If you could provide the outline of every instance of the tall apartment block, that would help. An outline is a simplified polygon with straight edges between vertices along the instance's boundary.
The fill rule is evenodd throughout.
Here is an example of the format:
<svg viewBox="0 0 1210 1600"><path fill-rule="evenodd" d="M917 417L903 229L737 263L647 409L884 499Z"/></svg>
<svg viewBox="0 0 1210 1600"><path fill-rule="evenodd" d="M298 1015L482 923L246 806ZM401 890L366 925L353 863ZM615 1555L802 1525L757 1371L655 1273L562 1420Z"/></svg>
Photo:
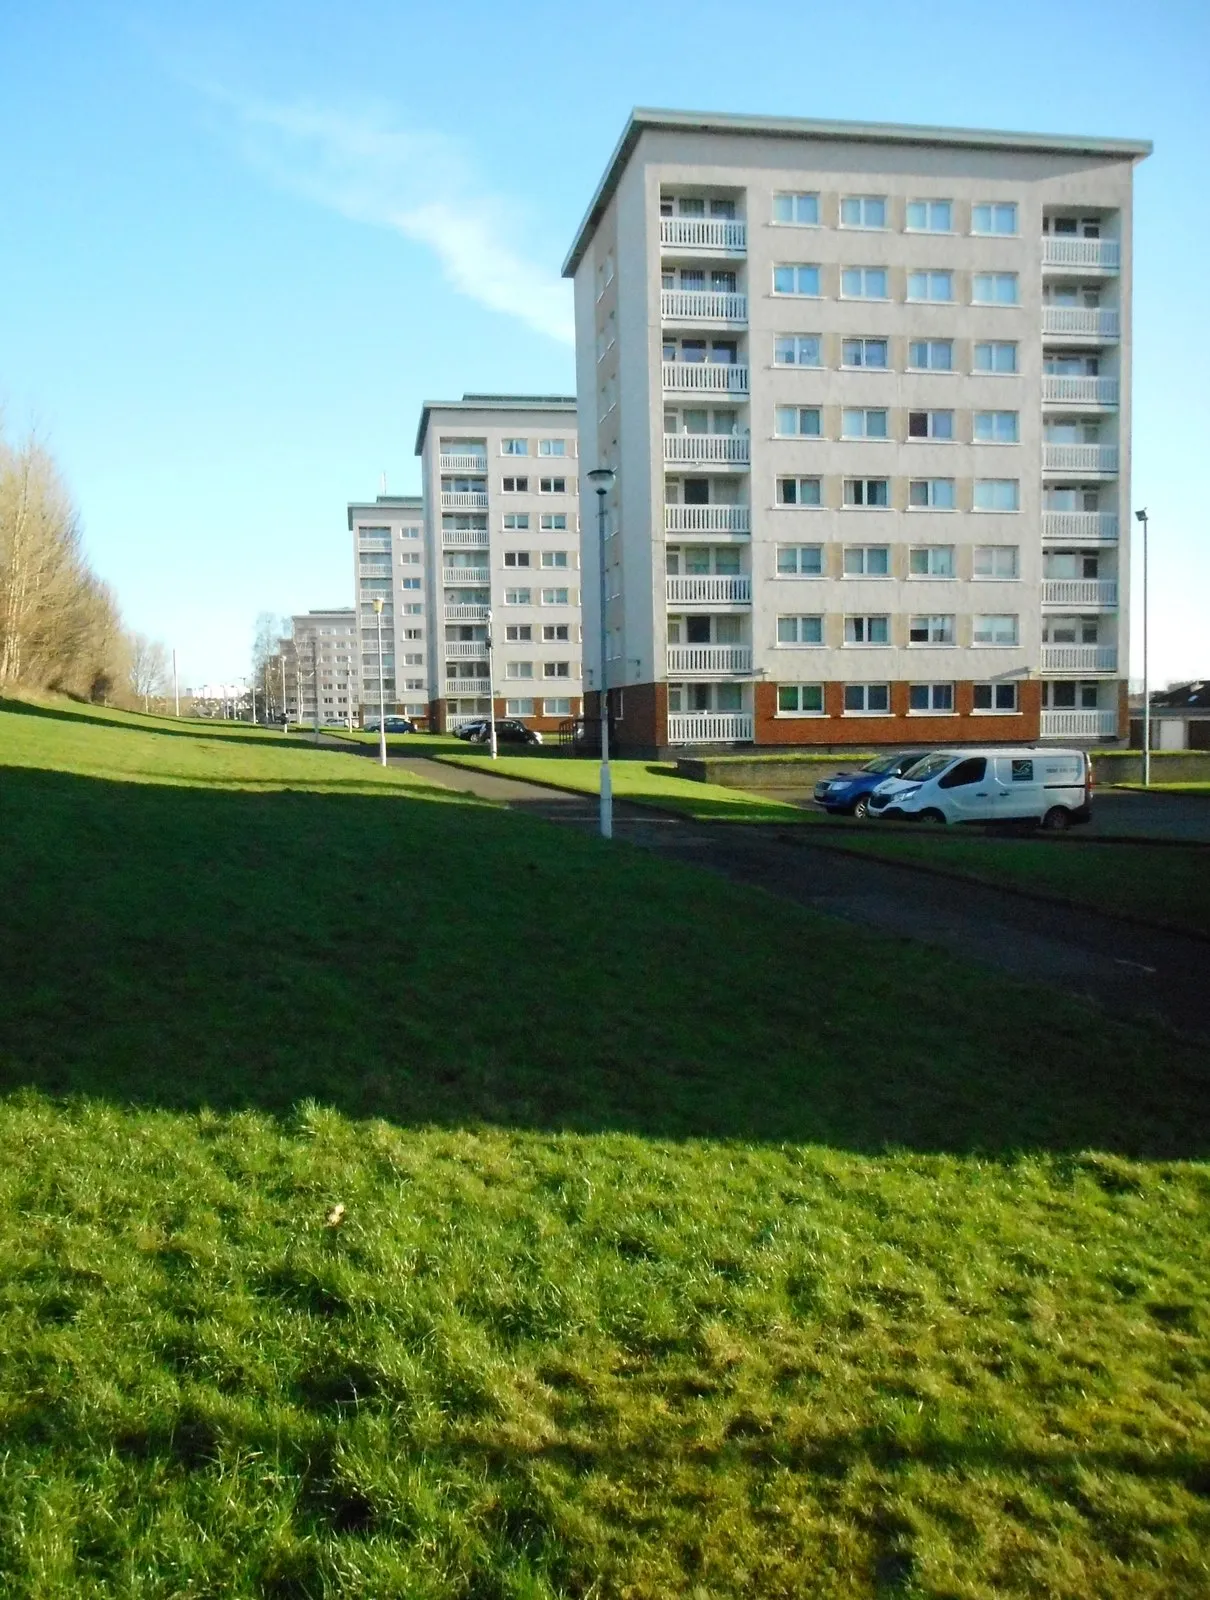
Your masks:
<svg viewBox="0 0 1210 1600"><path fill-rule="evenodd" d="M311 725L316 719L317 707L319 725L345 725L356 712L357 676L357 618L351 607L312 611L292 616L292 647L286 659L286 710L291 720Z"/></svg>
<svg viewBox="0 0 1210 1600"><path fill-rule="evenodd" d="M450 730L489 711L488 639L490 622L495 685L494 715L518 718L539 731L552 732L582 710L579 514L576 403L572 396L466 395L461 401L425 403L419 425L415 451L421 458L429 558L429 673L432 684L431 729Z"/></svg>
<svg viewBox="0 0 1210 1600"><path fill-rule="evenodd" d="M563 267L575 280L579 422L585 465L616 468L606 555L606 657L616 741L636 751L691 744L846 745L1112 739L1126 732L1132 174L1147 142L636 110L625 130ZM599 637L598 583L585 591L586 637ZM599 571L595 517L584 528L585 570Z"/></svg>
<svg viewBox="0 0 1210 1600"><path fill-rule="evenodd" d="M379 702L379 668L377 622L373 601L382 599L382 661L383 697L387 713L400 713L424 722L428 715L430 692L427 662L428 602L425 594L426 536L423 502L420 497L380 495L375 501L348 505L348 526L352 535L359 636L358 710L377 717Z"/></svg>

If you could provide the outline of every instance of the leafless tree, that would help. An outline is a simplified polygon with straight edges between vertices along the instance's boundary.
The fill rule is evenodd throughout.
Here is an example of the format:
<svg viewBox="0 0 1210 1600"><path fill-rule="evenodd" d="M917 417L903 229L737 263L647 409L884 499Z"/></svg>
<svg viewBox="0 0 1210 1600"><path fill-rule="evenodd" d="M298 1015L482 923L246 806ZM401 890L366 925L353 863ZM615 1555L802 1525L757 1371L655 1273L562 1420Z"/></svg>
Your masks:
<svg viewBox="0 0 1210 1600"><path fill-rule="evenodd" d="M129 665L129 688L136 700L140 702L144 711L149 711L152 700L160 701L167 695L171 680L171 668L167 649L161 641L151 639L140 633L128 635Z"/></svg>

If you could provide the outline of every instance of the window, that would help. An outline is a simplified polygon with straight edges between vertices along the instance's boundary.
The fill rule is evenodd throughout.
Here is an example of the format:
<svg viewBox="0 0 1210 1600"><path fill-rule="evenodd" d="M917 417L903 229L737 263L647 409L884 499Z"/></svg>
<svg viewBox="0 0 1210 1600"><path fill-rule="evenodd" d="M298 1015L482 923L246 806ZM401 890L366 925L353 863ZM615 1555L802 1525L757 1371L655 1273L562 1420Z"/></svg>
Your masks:
<svg viewBox="0 0 1210 1600"><path fill-rule="evenodd" d="M505 568L528 568L531 564L531 556L529 551L505 551L503 564Z"/></svg>
<svg viewBox="0 0 1210 1600"><path fill-rule="evenodd" d="M1017 546L985 546L974 548L973 575L976 579L1015 580L1019 575L1019 554Z"/></svg>
<svg viewBox="0 0 1210 1600"><path fill-rule="evenodd" d="M542 675L544 679L570 679L570 661L547 661L542 664Z"/></svg>
<svg viewBox="0 0 1210 1600"><path fill-rule="evenodd" d="M503 517L503 528L505 532L522 531L528 531L530 524L529 513L506 513Z"/></svg>
<svg viewBox="0 0 1210 1600"><path fill-rule="evenodd" d="M933 411L910 411L908 417L908 438L952 441L954 437L954 413L950 410L937 410Z"/></svg>
<svg viewBox="0 0 1210 1600"><path fill-rule="evenodd" d="M846 298L884 300L888 298L888 269L875 267L844 268L841 275L841 286L842 296Z"/></svg>
<svg viewBox="0 0 1210 1600"><path fill-rule="evenodd" d="M1016 712L1018 708L1018 685L1013 681L1008 683L974 683L973 688L973 711L978 712Z"/></svg>
<svg viewBox="0 0 1210 1600"><path fill-rule="evenodd" d="M909 714L919 714L930 713L951 714L954 709L954 685L950 683L909 684L908 697L908 706Z"/></svg>
<svg viewBox="0 0 1210 1600"><path fill-rule="evenodd" d="M403 615L422 615L424 608L422 603L407 603L402 605L401 610Z"/></svg>
<svg viewBox="0 0 1210 1600"><path fill-rule="evenodd" d="M408 527L400 530L400 537L406 539L420 539L422 530L418 527Z"/></svg>
<svg viewBox="0 0 1210 1600"><path fill-rule="evenodd" d="M790 506L820 507L822 503L821 479L817 477L806 478L778 478L777 483L777 500L779 505Z"/></svg>
<svg viewBox="0 0 1210 1600"><path fill-rule="evenodd" d="M540 596L541 605L569 605L569 590L565 587L557 587L555 588L542 588Z"/></svg>
<svg viewBox="0 0 1210 1600"><path fill-rule="evenodd" d="M949 302L953 300L953 276L950 271L932 270L918 270L909 272L907 282L907 300L915 301Z"/></svg>
<svg viewBox="0 0 1210 1600"><path fill-rule="evenodd" d="M405 577L401 579L401 589L413 591L422 589L422 579L419 577Z"/></svg>
<svg viewBox="0 0 1210 1600"><path fill-rule="evenodd" d="M506 642L532 642L532 625L528 624L506 624L505 634Z"/></svg>
<svg viewBox="0 0 1210 1600"><path fill-rule="evenodd" d="M777 709L779 715L824 715L824 692L822 683L810 684L779 685L777 692Z"/></svg>
<svg viewBox="0 0 1210 1600"><path fill-rule="evenodd" d="M562 716L571 716L571 702L569 698L562 697L560 698L548 698L543 701L543 712L547 717Z"/></svg>
<svg viewBox="0 0 1210 1600"><path fill-rule="evenodd" d="M1017 305L1019 300L1018 289L1018 275L1014 273L1000 273L980 274L973 275L972 286L972 301L976 304L1003 305Z"/></svg>
<svg viewBox="0 0 1210 1600"><path fill-rule="evenodd" d="M541 477L539 481L539 494L567 494L567 481L565 477Z"/></svg>
<svg viewBox="0 0 1210 1600"><path fill-rule="evenodd" d="M844 227L882 229L887 228L887 199L880 196L846 196L841 199L840 214L840 225Z"/></svg>
<svg viewBox="0 0 1210 1600"><path fill-rule="evenodd" d="M916 370L943 371L953 371L953 343L948 340L910 341L909 348L909 368Z"/></svg>
<svg viewBox="0 0 1210 1600"><path fill-rule="evenodd" d="M543 642L570 642L570 625L564 622L563 624L543 625L541 632Z"/></svg>
<svg viewBox="0 0 1210 1600"><path fill-rule="evenodd" d="M1019 481L1015 479L976 479L974 486L973 506L976 511L993 511L1014 512L1019 509Z"/></svg>
<svg viewBox="0 0 1210 1600"><path fill-rule="evenodd" d="M890 709L890 690L888 684L845 684L843 692L843 706L846 714L888 714Z"/></svg>
<svg viewBox="0 0 1210 1600"><path fill-rule="evenodd" d="M542 457L562 457L566 455L566 442L563 438L540 440L538 454Z"/></svg>
<svg viewBox="0 0 1210 1600"><path fill-rule="evenodd" d="M506 714L513 717L530 716L534 715L534 699L506 699Z"/></svg>
<svg viewBox="0 0 1210 1600"><path fill-rule="evenodd" d="M815 646L824 644L822 615L812 615L800 616L777 616L777 642L779 646Z"/></svg>
<svg viewBox="0 0 1210 1600"><path fill-rule="evenodd" d="M885 615L849 615L844 618L844 641L846 645L882 646L889 644L889 617Z"/></svg>
<svg viewBox="0 0 1210 1600"><path fill-rule="evenodd" d="M845 576L885 577L890 575L889 545L856 546L845 546L843 554L843 571Z"/></svg>
<svg viewBox="0 0 1210 1600"><path fill-rule="evenodd" d="M1014 374L1018 371L1017 358L1017 346L1015 342L997 341L976 342L974 349L974 368L976 372L1002 374Z"/></svg>
<svg viewBox="0 0 1210 1600"><path fill-rule="evenodd" d="M800 336L780 336L775 339L774 352L774 362L778 365L793 365L817 368L821 366L821 339L819 335L802 335Z"/></svg>
<svg viewBox="0 0 1210 1600"><path fill-rule="evenodd" d="M846 367L884 369L888 367L888 342L884 339L850 338L842 341L842 365Z"/></svg>
<svg viewBox="0 0 1210 1600"><path fill-rule="evenodd" d="M518 661L514 660L505 663L505 678L514 680L525 679L533 679L533 663L529 661Z"/></svg>
<svg viewBox="0 0 1210 1600"><path fill-rule="evenodd" d="M819 198L818 193L778 192L773 195L773 222L781 224L794 224L808 226L816 226L819 222Z"/></svg>
<svg viewBox="0 0 1210 1600"><path fill-rule="evenodd" d="M820 295L820 269L818 265L808 264L784 264L773 266L773 289L775 294L817 297Z"/></svg>
<svg viewBox="0 0 1210 1600"><path fill-rule="evenodd" d="M848 439L886 439L888 435L888 412L884 409L862 408L846 409L842 413L842 437Z"/></svg>
<svg viewBox="0 0 1210 1600"><path fill-rule="evenodd" d="M805 545L778 545L776 557L776 572L779 577L821 577L824 571L823 556L823 546L819 544Z"/></svg>
<svg viewBox="0 0 1210 1600"><path fill-rule="evenodd" d="M541 552L540 561L541 567L545 569L567 569L569 565L569 552L561 550L545 550Z"/></svg>
<svg viewBox="0 0 1210 1600"><path fill-rule="evenodd" d="M417 653L410 653L403 656L404 664L408 666L419 666L424 664L424 658L423 654Z"/></svg>
<svg viewBox="0 0 1210 1600"><path fill-rule="evenodd" d="M424 632L423 628L405 628L403 631L403 636L405 640L411 640L419 642L423 640Z"/></svg>
<svg viewBox="0 0 1210 1600"><path fill-rule="evenodd" d="M527 477L505 476L502 480L502 491L506 493L527 493L529 488L529 481Z"/></svg>
<svg viewBox="0 0 1210 1600"><path fill-rule="evenodd" d="M952 645L954 641L954 617L950 615L914 615L909 617L909 645Z"/></svg>
<svg viewBox="0 0 1210 1600"><path fill-rule="evenodd" d="M508 605L527 606L531 604L531 590L527 588L506 588L504 594L504 603Z"/></svg>
<svg viewBox="0 0 1210 1600"><path fill-rule="evenodd" d="M981 614L974 617L972 641L976 645L1007 646L1016 646L1019 641L1018 616L1014 614L986 615Z"/></svg>
<svg viewBox="0 0 1210 1600"><path fill-rule="evenodd" d="M884 508L889 507L889 480L885 478L873 479L844 479L844 506L849 507Z"/></svg>
<svg viewBox="0 0 1210 1600"><path fill-rule="evenodd" d="M910 480L908 502L910 510L927 509L941 511L953 511L956 507L956 485L954 479L939 478Z"/></svg>
<svg viewBox="0 0 1210 1600"><path fill-rule="evenodd" d="M422 559L421 552L408 550L401 552L398 559L401 564L414 565L420 563Z"/></svg>
<svg viewBox="0 0 1210 1600"><path fill-rule="evenodd" d="M971 786L976 783L984 781L987 769L987 761L985 757L972 757L959 762L941 777L937 787L944 789L952 789Z"/></svg>
<svg viewBox="0 0 1210 1600"><path fill-rule="evenodd" d="M566 513L542 513L539 518L539 530L543 532L566 531L568 525Z"/></svg>
<svg viewBox="0 0 1210 1600"><path fill-rule="evenodd" d="M518 438L506 438L501 440L501 454L511 456L528 456L528 439Z"/></svg>
<svg viewBox="0 0 1210 1600"><path fill-rule="evenodd" d="M810 408L788 407L779 406L775 410L775 434L780 437L800 436L819 437L821 433L821 411L818 407Z"/></svg>
<svg viewBox="0 0 1210 1600"><path fill-rule="evenodd" d="M977 411L974 415L974 442L1005 444L1019 443L1018 413L1014 411Z"/></svg>
<svg viewBox="0 0 1210 1600"><path fill-rule="evenodd" d="M926 545L912 547L909 552L909 575L914 578L931 578L950 579L955 576L955 555L953 545Z"/></svg>
<svg viewBox="0 0 1210 1600"><path fill-rule="evenodd" d="M908 202L906 209L906 228L910 231L945 233L952 232L952 203L947 200L916 200Z"/></svg>
<svg viewBox="0 0 1210 1600"><path fill-rule="evenodd" d="M979 203L972 206L971 229L972 233L986 235L1015 235L1017 231L1017 207L1015 203Z"/></svg>

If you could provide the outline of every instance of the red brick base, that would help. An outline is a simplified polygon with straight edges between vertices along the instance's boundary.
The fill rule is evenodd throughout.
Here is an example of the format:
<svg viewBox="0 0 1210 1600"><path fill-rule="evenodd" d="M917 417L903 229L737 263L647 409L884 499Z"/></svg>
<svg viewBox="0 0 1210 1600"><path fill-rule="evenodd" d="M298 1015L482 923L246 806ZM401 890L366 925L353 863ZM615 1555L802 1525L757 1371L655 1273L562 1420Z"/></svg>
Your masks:
<svg viewBox="0 0 1210 1600"><path fill-rule="evenodd" d="M824 685L824 717L780 717L776 714L777 685L763 682L754 685L754 743L758 745L851 746L871 747L889 745L1031 742L1040 737L1041 683L1024 679L1018 686L1019 711L1014 714L985 715L972 713L973 683L955 683L956 715L944 716L908 715L908 683L892 682L890 716L846 716L843 712L843 683L829 682Z"/></svg>

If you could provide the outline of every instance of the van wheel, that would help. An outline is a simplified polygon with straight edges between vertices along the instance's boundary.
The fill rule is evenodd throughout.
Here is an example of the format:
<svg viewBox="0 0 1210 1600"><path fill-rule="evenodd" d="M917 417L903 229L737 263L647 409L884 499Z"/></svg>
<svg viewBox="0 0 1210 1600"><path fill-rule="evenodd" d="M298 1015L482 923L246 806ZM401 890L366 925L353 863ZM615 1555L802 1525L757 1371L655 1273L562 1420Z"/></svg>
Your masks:
<svg viewBox="0 0 1210 1600"><path fill-rule="evenodd" d="M919 821L934 826L938 825L945 826L947 821L943 812L937 809L932 808L922 811L919 815Z"/></svg>
<svg viewBox="0 0 1210 1600"><path fill-rule="evenodd" d="M1042 819L1041 825L1044 831L1056 833L1066 831L1070 824L1070 815L1066 808L1060 806L1056 806L1048 810Z"/></svg>
<svg viewBox="0 0 1210 1600"><path fill-rule="evenodd" d="M860 796L854 804L852 811L852 816L858 820L863 820L867 818L869 813L869 801L868 796Z"/></svg>

